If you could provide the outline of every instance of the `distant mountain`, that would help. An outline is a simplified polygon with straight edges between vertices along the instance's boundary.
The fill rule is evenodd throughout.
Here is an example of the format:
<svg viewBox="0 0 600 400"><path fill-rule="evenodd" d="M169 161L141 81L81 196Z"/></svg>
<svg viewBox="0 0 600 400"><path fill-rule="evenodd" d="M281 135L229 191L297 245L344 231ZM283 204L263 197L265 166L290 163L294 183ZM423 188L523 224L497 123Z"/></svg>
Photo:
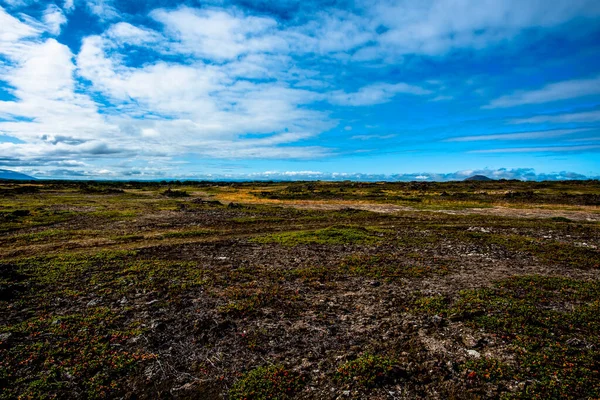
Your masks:
<svg viewBox="0 0 600 400"><path fill-rule="evenodd" d="M474 175L463 180L468 181L493 181L493 179L483 175Z"/></svg>
<svg viewBox="0 0 600 400"><path fill-rule="evenodd" d="M13 171L8 170L0 169L0 180L35 180L36 178L20 173Z"/></svg>

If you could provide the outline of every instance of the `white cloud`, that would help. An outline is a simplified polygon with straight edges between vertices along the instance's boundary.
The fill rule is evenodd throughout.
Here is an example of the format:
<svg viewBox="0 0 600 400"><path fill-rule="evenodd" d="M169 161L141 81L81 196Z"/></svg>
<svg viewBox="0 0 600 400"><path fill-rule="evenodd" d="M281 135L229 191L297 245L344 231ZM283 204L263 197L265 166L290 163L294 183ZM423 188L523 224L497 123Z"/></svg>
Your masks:
<svg viewBox="0 0 600 400"><path fill-rule="evenodd" d="M21 40L29 38L34 38L38 36L43 32L41 28L27 24L14 17L8 13L0 6L0 25L3 29L0 29L0 53L10 57L18 56L25 44L21 43Z"/></svg>
<svg viewBox="0 0 600 400"><path fill-rule="evenodd" d="M12 69L12 73L5 77L6 81L16 88L15 94L25 101L35 97L42 97L48 99L59 99L71 96L74 88L73 74L74 66L71 61L72 55L69 48L53 39L49 39L42 43L32 46L22 53L18 60L18 66Z"/></svg>
<svg viewBox="0 0 600 400"><path fill-rule="evenodd" d="M274 19L263 17L247 16L240 12L215 9L194 9L183 7L176 10L159 9L152 12L151 16L164 25L166 33L174 39L172 50L183 53L192 54L209 59L222 60L230 60L244 54L269 52L287 49L287 42L277 34L277 23Z"/></svg>
<svg viewBox="0 0 600 400"><path fill-rule="evenodd" d="M315 14L307 24L297 27L285 33L291 48L301 53L307 52L321 54L337 53L350 51L366 44L371 41L376 40L377 35L375 30L376 26L363 17L346 11L336 10L329 10L326 12L322 12Z"/></svg>
<svg viewBox="0 0 600 400"><path fill-rule="evenodd" d="M572 80L549 84L540 89L529 91L520 91L510 95L504 96L494 100L483 108L496 108L511 107L529 104L538 104L587 96L592 95L600 95L600 77L588 79Z"/></svg>
<svg viewBox="0 0 600 400"><path fill-rule="evenodd" d="M56 35L60 34L61 26L67 22L67 19L60 8L54 4L50 4L46 9L43 16L43 20L47 27L47 29L51 34Z"/></svg>
<svg viewBox="0 0 600 400"><path fill-rule="evenodd" d="M352 106L362 106L379 104L389 102L396 94L425 95L429 95L431 91L420 87L411 85L404 83L391 84L387 83L377 83L362 87L356 92L348 93L341 91L336 91L331 93L329 101L334 104Z"/></svg>
<svg viewBox="0 0 600 400"><path fill-rule="evenodd" d="M115 19L119 17L119 13L118 12L113 4L113 0L85 0L87 7L90 12L98 17L102 20L106 20L106 21Z"/></svg>
<svg viewBox="0 0 600 400"><path fill-rule="evenodd" d="M63 4L63 9L68 13L74 10L75 9L75 5L74 0L65 0Z"/></svg>
<svg viewBox="0 0 600 400"><path fill-rule="evenodd" d="M577 0L553 2L550 8L548 2L540 0L527 1L517 0L498 1L494 0L424 0L419 2L386 0L374 3L363 0L362 5L366 13L365 19L375 21L387 30L378 36L377 45L379 51L372 54L378 58L390 55L421 54L436 56L446 54L453 49L464 48L480 49L513 38L523 30L536 27L551 27L558 26L577 17L595 17L600 15L600 3L593 0Z"/></svg>
<svg viewBox="0 0 600 400"><path fill-rule="evenodd" d="M589 111L587 112L571 113L547 115L541 115L525 118L512 119L509 123L516 124L527 124L550 123L583 123L600 121L600 111Z"/></svg>
<svg viewBox="0 0 600 400"><path fill-rule="evenodd" d="M77 57L78 73L93 83L93 88L120 103L124 104L119 113L127 113L131 116L159 113L172 118L165 121L155 121L155 129L166 135L204 137L233 137L245 133L271 134L285 130L303 132L305 136L313 135L326 128L331 127L324 114L304 108L298 107L318 100L323 96L312 91L292 88L284 82L254 82L243 79L246 73L254 74L255 70L247 67L245 58L224 64L211 64L198 61L185 65L161 62L137 68L131 68L124 65L119 57L107 56L106 49L115 45L113 38L115 30L113 26L105 37L95 36L86 38ZM259 64L271 61L254 57L251 62Z"/></svg>
<svg viewBox="0 0 600 400"><path fill-rule="evenodd" d="M139 46L156 43L165 39L157 32L149 29L137 27L125 22L120 22L113 25L106 31L105 35L114 41L116 45L121 45L126 44Z"/></svg>
<svg viewBox="0 0 600 400"><path fill-rule="evenodd" d="M4 4L5 3L9 6L13 7L17 7L26 5L31 2L33 1L29 0L4 0Z"/></svg>
<svg viewBox="0 0 600 400"><path fill-rule="evenodd" d="M0 132L18 139L26 143L3 143L0 153L23 160L59 160L77 153L84 156L96 157L102 154L116 154L100 138L109 139L116 130L98 114L97 106L88 96L76 93L76 83L73 75L75 68L72 54L68 47L52 39L42 39L40 30L22 22L11 20L12 36L21 36L20 42L0 46L0 52L11 61L3 69L2 79L12 87L11 93L17 100L0 101Z"/></svg>

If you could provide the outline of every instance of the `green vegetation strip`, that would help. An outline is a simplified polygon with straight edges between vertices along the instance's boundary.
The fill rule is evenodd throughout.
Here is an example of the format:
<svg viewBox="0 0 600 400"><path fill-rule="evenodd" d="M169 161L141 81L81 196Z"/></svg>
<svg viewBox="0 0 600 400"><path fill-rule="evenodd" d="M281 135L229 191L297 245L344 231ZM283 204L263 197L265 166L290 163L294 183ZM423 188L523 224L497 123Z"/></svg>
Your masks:
<svg viewBox="0 0 600 400"><path fill-rule="evenodd" d="M382 234L374 230L361 227L353 227L335 226L317 230L300 231L271 234L258 237L251 240L257 243L278 243L287 246L294 246L304 244L317 244L332 245L355 244L373 244L381 241Z"/></svg>

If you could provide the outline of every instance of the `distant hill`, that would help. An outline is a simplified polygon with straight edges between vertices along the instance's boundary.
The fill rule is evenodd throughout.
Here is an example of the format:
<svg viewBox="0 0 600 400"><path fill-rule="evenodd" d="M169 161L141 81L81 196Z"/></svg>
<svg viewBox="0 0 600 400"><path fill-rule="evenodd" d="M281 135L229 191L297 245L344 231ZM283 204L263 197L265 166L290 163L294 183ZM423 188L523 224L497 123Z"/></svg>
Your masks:
<svg viewBox="0 0 600 400"><path fill-rule="evenodd" d="M20 173L13 171L8 170L0 169L0 180L35 180L36 178Z"/></svg>
<svg viewBox="0 0 600 400"><path fill-rule="evenodd" d="M493 179L483 175L475 175L465 179L465 181L493 181Z"/></svg>

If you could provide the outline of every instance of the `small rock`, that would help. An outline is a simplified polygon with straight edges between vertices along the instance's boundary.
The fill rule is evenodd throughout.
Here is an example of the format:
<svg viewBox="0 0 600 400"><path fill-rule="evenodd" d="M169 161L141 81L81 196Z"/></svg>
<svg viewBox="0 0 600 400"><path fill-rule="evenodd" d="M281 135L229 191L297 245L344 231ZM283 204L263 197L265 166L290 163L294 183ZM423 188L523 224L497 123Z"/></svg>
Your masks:
<svg viewBox="0 0 600 400"><path fill-rule="evenodd" d="M434 326L440 326L443 322L443 317L439 315L433 315L435 316L431 317L431 321Z"/></svg>
<svg viewBox="0 0 600 400"><path fill-rule="evenodd" d="M577 338L572 338L566 341L566 343L567 345L578 348L586 347L587 343L584 341Z"/></svg>
<svg viewBox="0 0 600 400"><path fill-rule="evenodd" d="M472 350L467 350L467 354L472 357L476 358L480 358L481 356L481 355L478 351L474 350L470 349Z"/></svg>
<svg viewBox="0 0 600 400"><path fill-rule="evenodd" d="M457 372L456 371L458 370L458 366L455 362L451 361L448 361L446 364L449 371Z"/></svg>
<svg viewBox="0 0 600 400"><path fill-rule="evenodd" d="M172 388L173 393L174 392L181 391L187 391L193 389L196 384L196 382L190 382L181 386Z"/></svg>
<svg viewBox="0 0 600 400"><path fill-rule="evenodd" d="M99 300L97 299L93 299L91 300L87 303L87 307L92 307L97 305L98 303L99 305Z"/></svg>
<svg viewBox="0 0 600 400"><path fill-rule="evenodd" d="M469 335L466 335L462 337L462 341L465 346L469 348L473 348L477 347L478 341L473 336Z"/></svg>
<svg viewBox="0 0 600 400"><path fill-rule="evenodd" d="M158 321L156 321L151 324L151 329L155 330L160 331L164 330L166 328L166 324L164 322Z"/></svg>

